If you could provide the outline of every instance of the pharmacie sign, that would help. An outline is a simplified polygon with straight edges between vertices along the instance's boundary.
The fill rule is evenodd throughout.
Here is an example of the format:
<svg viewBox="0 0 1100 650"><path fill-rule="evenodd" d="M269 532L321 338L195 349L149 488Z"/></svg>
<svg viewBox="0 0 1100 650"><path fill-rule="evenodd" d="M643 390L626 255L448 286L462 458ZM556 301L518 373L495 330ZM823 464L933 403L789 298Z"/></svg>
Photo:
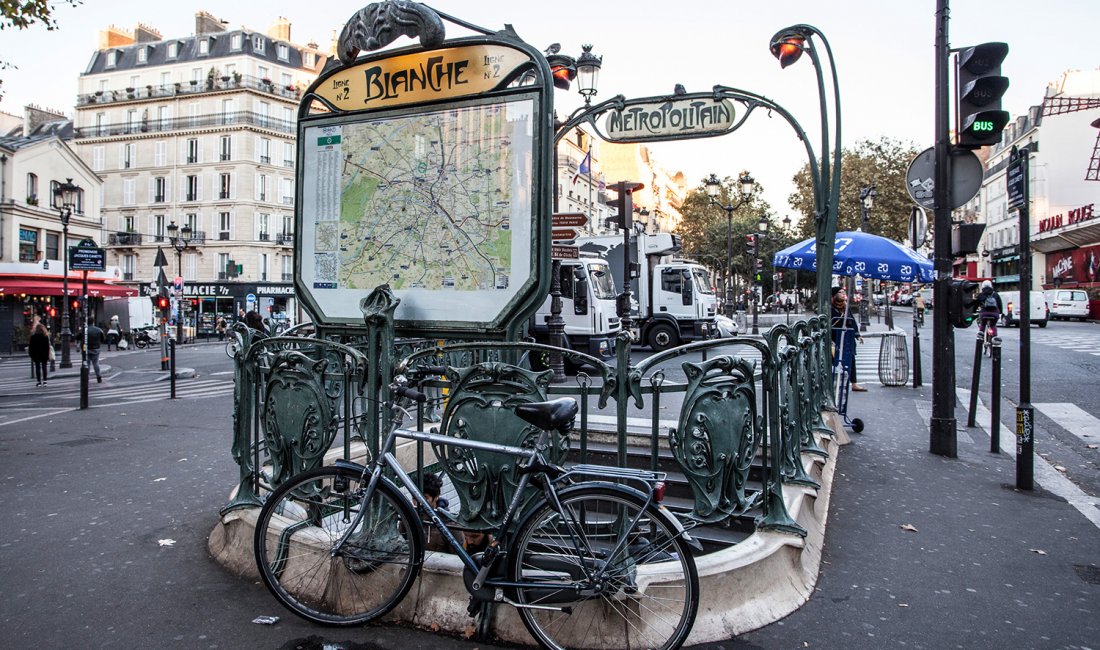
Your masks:
<svg viewBox="0 0 1100 650"><path fill-rule="evenodd" d="M655 140L679 139L720 135L730 130L734 124L735 112L733 103L727 99L719 100L691 97L680 99L674 99L633 104L608 112L605 123L605 130L608 142L632 142Z"/></svg>
<svg viewBox="0 0 1100 650"><path fill-rule="evenodd" d="M347 67L324 79L314 91L341 111L372 109L474 95L494 89L523 63L530 61L530 57L521 51L504 46L487 44L449 48L408 54Z"/></svg>

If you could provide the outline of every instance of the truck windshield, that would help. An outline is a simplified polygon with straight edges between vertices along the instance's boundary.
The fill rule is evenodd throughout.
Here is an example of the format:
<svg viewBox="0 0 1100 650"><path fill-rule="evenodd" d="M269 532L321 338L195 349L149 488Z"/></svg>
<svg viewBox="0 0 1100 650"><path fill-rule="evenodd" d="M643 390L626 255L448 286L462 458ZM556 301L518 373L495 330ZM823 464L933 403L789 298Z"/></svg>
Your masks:
<svg viewBox="0 0 1100 650"><path fill-rule="evenodd" d="M710 280L709 273L706 269L698 268L693 268L693 274L695 281L696 289L699 293L706 294L713 294L714 292Z"/></svg>
<svg viewBox="0 0 1100 650"><path fill-rule="evenodd" d="M604 264L593 264L589 266L589 273L593 290L594 298L599 299L615 299L615 289L613 277L608 266Z"/></svg>

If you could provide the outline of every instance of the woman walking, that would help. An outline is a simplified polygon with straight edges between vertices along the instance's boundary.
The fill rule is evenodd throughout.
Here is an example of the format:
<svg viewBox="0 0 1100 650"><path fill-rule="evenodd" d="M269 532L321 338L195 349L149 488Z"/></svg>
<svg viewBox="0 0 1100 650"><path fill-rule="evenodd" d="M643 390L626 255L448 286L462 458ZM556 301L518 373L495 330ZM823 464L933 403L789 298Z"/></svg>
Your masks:
<svg viewBox="0 0 1100 650"><path fill-rule="evenodd" d="M48 331L40 321L35 327L28 344L28 353L31 359L37 386L47 386L47 367L52 346Z"/></svg>

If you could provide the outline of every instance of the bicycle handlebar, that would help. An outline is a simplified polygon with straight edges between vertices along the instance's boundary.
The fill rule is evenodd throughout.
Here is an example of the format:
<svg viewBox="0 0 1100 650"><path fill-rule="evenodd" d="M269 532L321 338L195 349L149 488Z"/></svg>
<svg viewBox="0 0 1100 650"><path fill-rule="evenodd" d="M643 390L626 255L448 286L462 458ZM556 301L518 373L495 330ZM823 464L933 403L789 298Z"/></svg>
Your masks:
<svg viewBox="0 0 1100 650"><path fill-rule="evenodd" d="M409 399L418 403L423 403L427 401L427 396L423 393L413 388L398 384L393 384L391 389L395 395Z"/></svg>

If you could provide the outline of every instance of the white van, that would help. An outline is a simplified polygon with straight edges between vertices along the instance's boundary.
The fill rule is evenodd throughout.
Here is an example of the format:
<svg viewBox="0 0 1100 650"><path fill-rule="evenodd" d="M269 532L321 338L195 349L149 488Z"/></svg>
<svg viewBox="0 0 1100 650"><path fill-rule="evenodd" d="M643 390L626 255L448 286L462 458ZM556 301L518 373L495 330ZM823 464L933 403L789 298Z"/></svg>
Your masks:
<svg viewBox="0 0 1100 650"><path fill-rule="evenodd" d="M1089 300L1087 292L1082 290L1057 289L1044 292L1050 309L1050 317L1056 320L1061 319L1079 319L1084 322L1087 318L1089 311Z"/></svg>
<svg viewBox="0 0 1100 650"><path fill-rule="evenodd" d="M1020 291L1004 291L999 292L1002 302L1002 313L1003 321L1006 326L1020 326ZM1030 291L1030 322L1044 329L1048 325L1049 311L1043 292L1039 291Z"/></svg>

